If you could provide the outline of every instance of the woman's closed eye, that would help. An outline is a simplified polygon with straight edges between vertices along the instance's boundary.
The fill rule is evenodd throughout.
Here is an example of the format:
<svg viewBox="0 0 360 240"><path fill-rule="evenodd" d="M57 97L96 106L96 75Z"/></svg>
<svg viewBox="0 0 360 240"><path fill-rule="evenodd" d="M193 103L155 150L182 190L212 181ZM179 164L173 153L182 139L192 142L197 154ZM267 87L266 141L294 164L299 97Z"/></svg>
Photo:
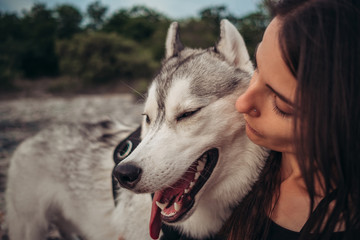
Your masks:
<svg viewBox="0 0 360 240"><path fill-rule="evenodd" d="M275 113L282 117L287 118L293 116L294 108L280 99L275 95L274 94L273 103L273 109Z"/></svg>

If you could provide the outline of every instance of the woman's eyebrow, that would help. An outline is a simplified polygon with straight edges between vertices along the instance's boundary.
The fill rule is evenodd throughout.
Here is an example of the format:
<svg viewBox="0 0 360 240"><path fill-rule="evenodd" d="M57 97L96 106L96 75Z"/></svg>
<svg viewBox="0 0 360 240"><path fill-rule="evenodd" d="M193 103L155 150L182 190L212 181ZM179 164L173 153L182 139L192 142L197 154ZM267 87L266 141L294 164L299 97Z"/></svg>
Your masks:
<svg viewBox="0 0 360 240"><path fill-rule="evenodd" d="M287 98L272 88L270 85L266 84L266 88L267 87L274 93L283 101L289 105L293 107L294 107L294 103L293 103Z"/></svg>

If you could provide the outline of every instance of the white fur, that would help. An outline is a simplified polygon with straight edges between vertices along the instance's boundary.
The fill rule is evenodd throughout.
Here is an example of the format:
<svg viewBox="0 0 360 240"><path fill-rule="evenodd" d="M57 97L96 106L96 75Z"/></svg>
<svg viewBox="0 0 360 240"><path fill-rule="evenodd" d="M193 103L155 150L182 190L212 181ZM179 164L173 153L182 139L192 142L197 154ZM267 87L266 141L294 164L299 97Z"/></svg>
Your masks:
<svg viewBox="0 0 360 240"><path fill-rule="evenodd" d="M96 154L90 154L91 146L84 143L81 136L76 134L75 129L64 126L56 126L58 127L46 130L22 143L13 156L10 164L7 184L6 197L7 216L10 239L15 240L24 240L45 239L50 223L57 224L65 239L70 239L80 233L86 239L114 239L120 234L111 221L114 208L111 192L110 174L113 166L111 150L105 148ZM91 169L90 160L99 162L97 169ZM129 129L124 127L126 131L118 137L124 138ZM77 151L74 155L71 151Z"/></svg>
<svg viewBox="0 0 360 240"><path fill-rule="evenodd" d="M221 39L218 45L218 49L223 53L228 61L241 68L247 71L251 72L253 69L253 67L246 49L245 43L241 35L237 31L235 27L227 20L221 20L221 30L220 35Z"/></svg>

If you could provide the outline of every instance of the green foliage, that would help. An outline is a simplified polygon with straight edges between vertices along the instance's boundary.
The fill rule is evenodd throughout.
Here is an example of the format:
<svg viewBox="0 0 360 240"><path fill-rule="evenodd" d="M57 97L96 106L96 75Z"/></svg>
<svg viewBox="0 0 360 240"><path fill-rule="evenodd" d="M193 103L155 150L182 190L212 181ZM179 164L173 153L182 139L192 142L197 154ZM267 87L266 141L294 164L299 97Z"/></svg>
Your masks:
<svg viewBox="0 0 360 240"><path fill-rule="evenodd" d="M180 27L181 40L185 46L196 48L205 48L209 47L214 46L219 38L219 22L214 25L216 26L209 28L209 24L207 21L194 19L190 19L190 20L183 22Z"/></svg>
<svg viewBox="0 0 360 240"><path fill-rule="evenodd" d="M83 18L82 15L79 10L71 5L67 4L64 4L57 7L56 6L55 13L57 24L57 37L61 39L64 38L70 38L75 34L80 32L81 30L80 24L81 24Z"/></svg>
<svg viewBox="0 0 360 240"><path fill-rule="evenodd" d="M87 14L90 19L89 18L90 22L88 25L88 28L93 30L97 30L101 28L102 24L104 23L105 15L107 11L108 8L107 7L102 5L100 1L96 1L92 3L87 7Z"/></svg>
<svg viewBox="0 0 360 240"><path fill-rule="evenodd" d="M66 74L83 79L91 83L100 83L107 82L114 79L121 78L129 79L143 77L150 78L153 74L154 70L158 67L157 63L152 59L152 55L148 50L144 49L132 40L126 39L114 33L89 32L76 35L70 40L59 40L57 43L57 52L60 62L60 69L62 74Z"/></svg>
<svg viewBox="0 0 360 240"><path fill-rule="evenodd" d="M240 19L239 19L238 23L239 27L238 28L243 37L248 49L250 56L253 57L255 52L256 47L261 40L266 27L269 23L270 19L270 17L266 12L264 6L265 5L259 5L259 7L258 11L250 14Z"/></svg>
<svg viewBox="0 0 360 240"><path fill-rule="evenodd" d="M30 78L40 77L45 75L47 76L56 75L58 71L57 60L55 53L55 46L54 42L56 33L56 22L52 10L47 9L45 5L39 3L34 5L30 11L25 13L25 16L22 20L22 24L24 28L24 32L25 38L22 43L24 48L25 49L21 58L22 61L21 66L24 76Z"/></svg>
<svg viewBox="0 0 360 240"><path fill-rule="evenodd" d="M109 18L108 22L104 24L103 30L109 32L116 32L121 35L125 36L139 42L148 40L153 34L157 28L156 24L158 24L161 20L161 15L157 14L155 11L150 9L143 6L136 6L128 10L122 10L114 14Z"/></svg>
<svg viewBox="0 0 360 240"><path fill-rule="evenodd" d="M126 27L131 20L131 18L128 11L124 9L120 9L112 15L109 18L104 24L102 30L106 32L115 32L121 35L126 35L126 30L125 32Z"/></svg>
<svg viewBox="0 0 360 240"><path fill-rule="evenodd" d="M173 20L154 10L145 6L137 6L127 9L120 9L107 18L106 14L109 9L99 1L95 1L88 5L86 13L82 13L75 7L69 4L59 5L53 9L47 8L45 4L35 3L30 11L25 12L21 15L0 12L0 89L11 89L13 79L19 77L34 79L44 76L61 76L57 79L76 79L63 84L59 83L53 86L53 89L61 89L73 86L81 87L85 83L104 83L118 78L127 79L138 79L143 89L146 81L150 81L161 60L164 56L165 40L168 27ZM206 48L215 45L219 38L219 24L221 19L227 18L237 27L243 36L251 57L269 21L269 17L265 10L265 5L260 4L257 11L240 18L235 16L224 6L214 6L202 9L198 17L180 20L181 39L186 46L198 48ZM84 20L87 25L82 24Z"/></svg>
<svg viewBox="0 0 360 240"><path fill-rule="evenodd" d="M166 35L167 29L171 21L170 19L152 9L148 8L144 6L135 6L129 9L122 9L114 13L103 26L103 31L108 32L115 32L124 37L129 38L139 43L150 50L154 56L154 57L158 62L164 55L164 40Z"/></svg>
<svg viewBox="0 0 360 240"><path fill-rule="evenodd" d="M20 55L21 57L23 51L21 47L22 38L24 37L22 30L21 20L14 14L8 14L0 12L0 69L0 86L2 90L7 90L12 88L11 80L19 74L20 64L21 60Z"/></svg>
<svg viewBox="0 0 360 240"><path fill-rule="evenodd" d="M1 50L0 57L0 67L2 74L6 74L7 78L12 78L19 75L22 75L28 78L33 78L46 75L56 75L58 70L57 65L57 59L55 55L55 47L54 43L56 28L56 22L52 15L52 11L47 9L44 4L35 4L30 11L24 13L24 17L20 18L15 15L7 14L1 14L0 21L1 34L0 41Z"/></svg>
<svg viewBox="0 0 360 240"><path fill-rule="evenodd" d="M229 13L226 7L222 5L218 6L215 6L207 8L204 9L200 11L200 18L203 22L207 23L208 29L212 29L213 33L218 36L220 32L218 27L219 23L222 19L227 19L231 20L233 17L231 13Z"/></svg>
<svg viewBox="0 0 360 240"><path fill-rule="evenodd" d="M169 19L166 19L156 24L157 27L152 35L148 40L141 43L143 46L149 48L152 53L156 61L160 61L164 57L165 53L165 41L168 28L171 22Z"/></svg>

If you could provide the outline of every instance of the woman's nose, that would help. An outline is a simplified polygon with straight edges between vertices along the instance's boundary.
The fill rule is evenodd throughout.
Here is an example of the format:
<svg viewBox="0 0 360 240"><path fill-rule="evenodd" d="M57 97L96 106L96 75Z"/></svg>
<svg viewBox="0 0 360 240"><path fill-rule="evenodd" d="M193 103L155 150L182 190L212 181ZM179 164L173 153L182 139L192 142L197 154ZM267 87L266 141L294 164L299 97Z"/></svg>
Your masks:
<svg viewBox="0 0 360 240"><path fill-rule="evenodd" d="M250 115L250 116L255 117L260 116L260 110L256 103L256 95L252 85L250 87L241 95L240 95L236 101L235 107L238 112Z"/></svg>

